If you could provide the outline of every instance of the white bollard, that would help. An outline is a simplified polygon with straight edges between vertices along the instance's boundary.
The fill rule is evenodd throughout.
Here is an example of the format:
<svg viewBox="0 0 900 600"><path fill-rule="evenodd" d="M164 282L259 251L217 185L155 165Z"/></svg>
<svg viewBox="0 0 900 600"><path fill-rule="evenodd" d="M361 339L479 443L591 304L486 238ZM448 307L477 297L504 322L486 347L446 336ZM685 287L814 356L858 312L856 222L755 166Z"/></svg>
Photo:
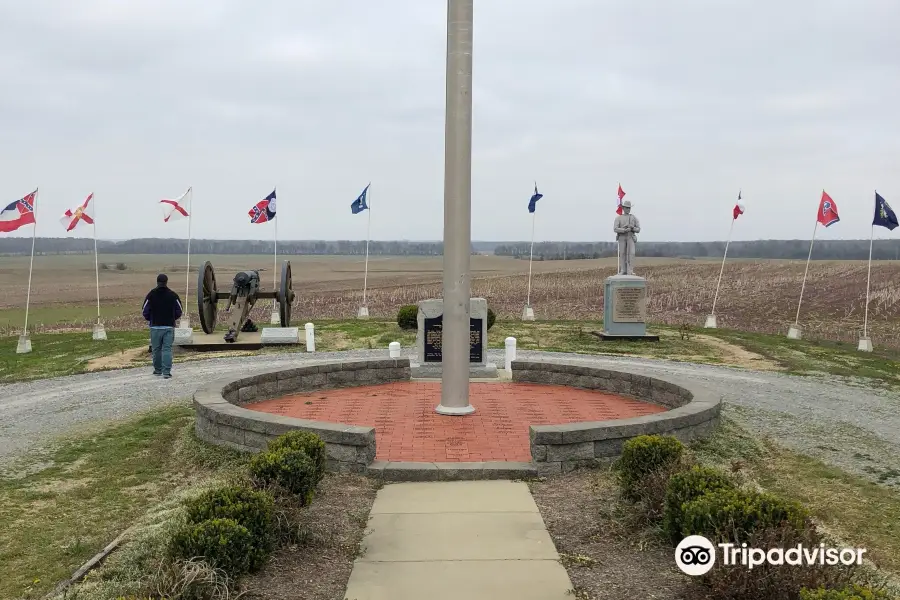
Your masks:
<svg viewBox="0 0 900 600"><path fill-rule="evenodd" d="M307 352L315 352L315 344L314 327L313 323L306 323L305 326L306 340Z"/></svg>
<svg viewBox="0 0 900 600"><path fill-rule="evenodd" d="M505 368L510 375L512 375L511 363L516 359L516 337L507 337L505 340Z"/></svg>
<svg viewBox="0 0 900 600"><path fill-rule="evenodd" d="M401 349L401 345L397 342L391 342L389 345L389 350L390 358L395 359L400 357Z"/></svg>

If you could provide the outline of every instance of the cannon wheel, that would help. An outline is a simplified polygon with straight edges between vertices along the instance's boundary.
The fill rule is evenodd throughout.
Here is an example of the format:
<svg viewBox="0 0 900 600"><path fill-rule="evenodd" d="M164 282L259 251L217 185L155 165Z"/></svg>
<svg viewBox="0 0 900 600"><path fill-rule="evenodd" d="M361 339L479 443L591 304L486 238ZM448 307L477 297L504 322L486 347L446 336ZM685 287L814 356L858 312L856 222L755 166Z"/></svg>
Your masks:
<svg viewBox="0 0 900 600"><path fill-rule="evenodd" d="M285 261L282 266L281 277L281 284L278 296L280 321L281 327L289 327L291 316L291 306L295 297L292 288L292 277L290 261Z"/></svg>
<svg viewBox="0 0 900 600"><path fill-rule="evenodd" d="M198 309L201 325L204 332L208 334L212 334L215 328L217 315L217 306L218 296L216 280L214 270L212 265L209 261L205 261L199 270L197 291L198 297Z"/></svg>

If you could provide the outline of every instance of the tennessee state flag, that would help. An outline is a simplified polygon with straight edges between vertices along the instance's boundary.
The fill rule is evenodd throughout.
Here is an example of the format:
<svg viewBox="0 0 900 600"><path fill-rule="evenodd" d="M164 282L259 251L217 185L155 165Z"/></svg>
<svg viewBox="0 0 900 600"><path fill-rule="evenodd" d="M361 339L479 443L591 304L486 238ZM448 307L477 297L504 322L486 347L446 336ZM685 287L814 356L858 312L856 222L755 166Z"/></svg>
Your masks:
<svg viewBox="0 0 900 600"><path fill-rule="evenodd" d="M829 227L840 220L838 213L838 209L832 198L823 190L818 211L817 221L825 227Z"/></svg>
<svg viewBox="0 0 900 600"><path fill-rule="evenodd" d="M622 215L623 213L622 203L623 199L626 194L619 183L617 192L618 198L618 205L616 211L616 215Z"/></svg>

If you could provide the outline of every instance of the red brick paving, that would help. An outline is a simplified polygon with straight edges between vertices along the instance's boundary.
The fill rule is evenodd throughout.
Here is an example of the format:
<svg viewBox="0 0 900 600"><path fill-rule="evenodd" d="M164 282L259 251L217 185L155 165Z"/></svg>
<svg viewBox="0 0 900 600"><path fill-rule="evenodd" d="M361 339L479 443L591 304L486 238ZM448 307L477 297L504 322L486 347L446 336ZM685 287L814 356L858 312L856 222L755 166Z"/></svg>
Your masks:
<svg viewBox="0 0 900 600"><path fill-rule="evenodd" d="M433 462L530 461L529 426L629 418L665 411L663 407L605 393L559 386L517 383L470 383L470 402L476 409L475 414L464 416L446 416L435 414L434 409L440 402L440 382L400 382L386 384L315 392L260 402L245 408L296 418L375 427L377 459L386 461Z"/></svg>

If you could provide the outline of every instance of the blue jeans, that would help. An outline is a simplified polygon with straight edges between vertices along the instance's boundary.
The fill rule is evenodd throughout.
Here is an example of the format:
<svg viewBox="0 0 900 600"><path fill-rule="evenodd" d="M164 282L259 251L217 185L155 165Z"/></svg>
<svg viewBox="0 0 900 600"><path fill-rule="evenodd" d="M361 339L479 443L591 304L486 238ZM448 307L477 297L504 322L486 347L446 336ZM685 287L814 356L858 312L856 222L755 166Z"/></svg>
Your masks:
<svg viewBox="0 0 900 600"><path fill-rule="evenodd" d="M151 342L154 373L161 373L164 375L170 375L171 371L173 358L172 349L174 338L174 328L170 327L155 327L150 329L150 336Z"/></svg>

